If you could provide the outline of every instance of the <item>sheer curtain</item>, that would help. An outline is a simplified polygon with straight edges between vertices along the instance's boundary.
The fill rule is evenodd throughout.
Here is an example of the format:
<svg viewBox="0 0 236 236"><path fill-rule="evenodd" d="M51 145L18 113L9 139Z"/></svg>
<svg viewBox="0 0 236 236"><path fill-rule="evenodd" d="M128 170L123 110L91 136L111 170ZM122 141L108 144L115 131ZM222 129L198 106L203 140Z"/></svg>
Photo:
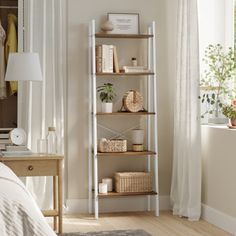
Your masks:
<svg viewBox="0 0 236 236"><path fill-rule="evenodd" d="M179 0L178 5L177 52L176 85L174 123L174 142L173 165L172 175L171 198L173 205L173 213L180 216L184 216L189 218L189 220L199 220L201 210L201 156L200 127L199 103L198 99L199 91L199 59L198 36L198 25L197 4L197 0Z"/></svg>
<svg viewBox="0 0 236 236"><path fill-rule="evenodd" d="M24 0L24 23L25 27L24 42L24 51L38 52L40 56L41 64L43 75L43 82L22 82L19 84L18 121L18 127L22 127L28 132L28 146L32 151L37 152L37 140L46 138L48 126L55 126L58 143L58 154L64 154L64 135L65 109L66 67L66 52L65 15L66 9L64 0ZM51 206L52 198L52 181L50 177L39 177L35 178L26 178L26 185L33 195L42 209L45 209Z"/></svg>

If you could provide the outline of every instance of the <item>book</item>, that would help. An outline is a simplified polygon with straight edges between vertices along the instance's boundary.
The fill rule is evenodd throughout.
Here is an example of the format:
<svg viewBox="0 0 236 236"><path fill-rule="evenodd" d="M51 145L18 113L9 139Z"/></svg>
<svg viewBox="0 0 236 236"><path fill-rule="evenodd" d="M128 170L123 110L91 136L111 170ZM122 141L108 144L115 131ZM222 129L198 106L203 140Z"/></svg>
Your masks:
<svg viewBox="0 0 236 236"><path fill-rule="evenodd" d="M11 144L12 143L10 139L0 139L0 144Z"/></svg>
<svg viewBox="0 0 236 236"><path fill-rule="evenodd" d="M149 70L146 66L123 66L123 69L125 73L139 73L146 72L150 72L150 68Z"/></svg>
<svg viewBox="0 0 236 236"><path fill-rule="evenodd" d="M112 73L113 71L113 66L114 68L113 61L113 45L109 45L103 44L101 45L96 45L96 72L99 73L101 72L106 73Z"/></svg>
<svg viewBox="0 0 236 236"><path fill-rule="evenodd" d="M114 67L114 71L115 73L119 73L120 72L119 67L118 59L117 50L116 46L113 46L113 53Z"/></svg>
<svg viewBox="0 0 236 236"><path fill-rule="evenodd" d="M32 151L31 150L27 150L25 151L3 151L1 152L3 157L5 157L10 156L8 157L12 156L16 156L27 155L32 155Z"/></svg>
<svg viewBox="0 0 236 236"><path fill-rule="evenodd" d="M20 146L13 145L9 145L7 146L6 147L6 151L28 151L29 149L24 145L18 145Z"/></svg>
<svg viewBox="0 0 236 236"><path fill-rule="evenodd" d="M102 72L102 45L96 45L96 72L98 73Z"/></svg>

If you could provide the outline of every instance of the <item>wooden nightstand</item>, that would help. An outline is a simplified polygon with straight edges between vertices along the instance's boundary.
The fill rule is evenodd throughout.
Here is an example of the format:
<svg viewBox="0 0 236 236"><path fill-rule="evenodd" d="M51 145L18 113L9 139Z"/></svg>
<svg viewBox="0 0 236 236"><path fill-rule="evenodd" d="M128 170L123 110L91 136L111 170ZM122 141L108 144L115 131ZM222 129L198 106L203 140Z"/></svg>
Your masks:
<svg viewBox="0 0 236 236"><path fill-rule="evenodd" d="M63 156L55 155L50 155L32 154L34 155L20 156L16 156L0 157L0 162L2 162L10 168L11 168L16 175L20 177L35 176L53 176L53 210L42 211L45 217L54 217L54 230L59 232L59 234L62 234L62 166Z"/></svg>

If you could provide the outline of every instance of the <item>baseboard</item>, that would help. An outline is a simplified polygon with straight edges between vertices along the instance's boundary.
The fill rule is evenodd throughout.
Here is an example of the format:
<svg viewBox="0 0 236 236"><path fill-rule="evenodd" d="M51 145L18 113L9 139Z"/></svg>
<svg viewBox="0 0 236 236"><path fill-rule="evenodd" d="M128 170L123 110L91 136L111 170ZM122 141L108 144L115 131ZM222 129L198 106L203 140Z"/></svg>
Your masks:
<svg viewBox="0 0 236 236"><path fill-rule="evenodd" d="M204 204L202 204L202 218L208 222L236 236L236 218L234 218L226 214L219 211Z"/></svg>
<svg viewBox="0 0 236 236"><path fill-rule="evenodd" d="M117 212L136 211L146 211L147 209L147 198L145 197L136 197L132 198L128 197L124 197L120 198L102 199L101 200L99 205L100 211L101 212ZM66 204L65 213L68 214L88 213L88 199L67 199ZM160 210L167 210L171 209L170 202L170 197L168 196L160 196ZM151 202L152 210L154 210L154 199L152 196Z"/></svg>

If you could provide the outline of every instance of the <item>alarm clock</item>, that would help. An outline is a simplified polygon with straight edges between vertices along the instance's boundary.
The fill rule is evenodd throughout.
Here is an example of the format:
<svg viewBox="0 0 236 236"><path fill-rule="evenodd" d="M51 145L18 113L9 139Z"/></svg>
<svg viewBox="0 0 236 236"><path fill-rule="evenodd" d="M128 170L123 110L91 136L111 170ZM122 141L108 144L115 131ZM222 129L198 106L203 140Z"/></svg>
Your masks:
<svg viewBox="0 0 236 236"><path fill-rule="evenodd" d="M10 138L11 142L15 145L25 145L26 143L27 136L25 131L23 130L25 129L19 128L14 128L10 133Z"/></svg>

